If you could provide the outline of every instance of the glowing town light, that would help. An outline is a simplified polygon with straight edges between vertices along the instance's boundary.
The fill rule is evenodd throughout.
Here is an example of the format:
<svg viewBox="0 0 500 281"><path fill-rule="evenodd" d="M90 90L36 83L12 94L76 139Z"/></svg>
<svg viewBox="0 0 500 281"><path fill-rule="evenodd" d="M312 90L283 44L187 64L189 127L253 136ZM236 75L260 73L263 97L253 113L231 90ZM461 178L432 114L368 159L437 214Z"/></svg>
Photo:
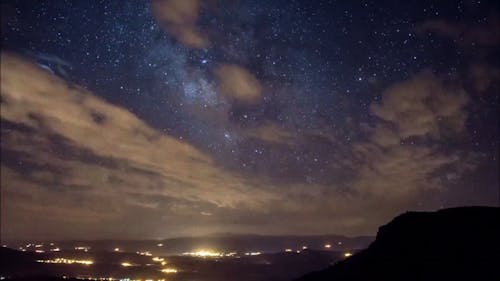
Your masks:
<svg viewBox="0 0 500 281"><path fill-rule="evenodd" d="M163 266L167 264L167 262L163 261L161 263L162 267Z"/></svg>
<svg viewBox="0 0 500 281"><path fill-rule="evenodd" d="M288 248L284 250L286 251L284 252L292 252L292 249Z"/></svg>
<svg viewBox="0 0 500 281"><path fill-rule="evenodd" d="M45 251L43 250L35 250L36 253L45 253Z"/></svg>
<svg viewBox="0 0 500 281"><path fill-rule="evenodd" d="M259 255L262 253L260 252L248 252L244 254L248 256L254 256Z"/></svg>
<svg viewBox="0 0 500 281"><path fill-rule="evenodd" d="M87 252L90 248L91 247L83 246L78 246L73 248L75 249L75 250Z"/></svg>
<svg viewBox="0 0 500 281"><path fill-rule="evenodd" d="M52 252L59 252L60 250L61 249L57 247L49 250Z"/></svg>
<svg viewBox="0 0 500 281"><path fill-rule="evenodd" d="M120 248L116 247L118 248L114 248L114 252L120 252Z"/></svg>
<svg viewBox="0 0 500 281"><path fill-rule="evenodd" d="M325 243L324 248L330 249L328 248L331 248L331 244L326 244Z"/></svg>
<svg viewBox="0 0 500 281"><path fill-rule="evenodd" d="M307 246L302 246L303 251L304 250L307 249Z"/></svg>
<svg viewBox="0 0 500 281"><path fill-rule="evenodd" d="M164 258L157 257L153 257L152 260L156 262L160 262L164 261Z"/></svg>
<svg viewBox="0 0 500 281"><path fill-rule="evenodd" d="M185 255L186 255L198 257L204 257L202 258L209 257L220 257L224 255L225 254L217 252L210 250L197 250L199 251L191 252L186 252L182 254Z"/></svg>
<svg viewBox="0 0 500 281"><path fill-rule="evenodd" d="M344 252L344 257L347 257L345 258L352 256L352 253L348 252L346 252L345 254Z"/></svg>
<svg viewBox="0 0 500 281"><path fill-rule="evenodd" d="M173 268L165 268L160 270L162 271L160 272L169 274L176 273L179 271L177 269Z"/></svg>
<svg viewBox="0 0 500 281"><path fill-rule="evenodd" d="M122 261L121 266L126 267L130 267L134 265L128 262L123 262Z"/></svg>
<svg viewBox="0 0 500 281"><path fill-rule="evenodd" d="M162 247L164 245L162 243L158 243L157 245L158 247Z"/></svg>
<svg viewBox="0 0 500 281"><path fill-rule="evenodd" d="M152 254L148 251L143 252L139 251L137 251L136 254L144 256L152 256Z"/></svg>
<svg viewBox="0 0 500 281"><path fill-rule="evenodd" d="M56 259L42 260L37 260L37 262L41 263L45 263L64 264L73 264L92 265L94 262L91 260L78 260L62 258L54 258Z"/></svg>

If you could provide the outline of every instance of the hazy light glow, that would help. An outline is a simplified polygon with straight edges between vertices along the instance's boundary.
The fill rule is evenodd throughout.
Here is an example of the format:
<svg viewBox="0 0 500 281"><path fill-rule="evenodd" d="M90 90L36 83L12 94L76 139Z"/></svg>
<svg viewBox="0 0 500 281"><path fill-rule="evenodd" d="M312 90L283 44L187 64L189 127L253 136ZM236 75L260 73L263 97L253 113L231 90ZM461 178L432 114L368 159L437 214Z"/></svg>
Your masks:
<svg viewBox="0 0 500 281"><path fill-rule="evenodd" d="M37 262L42 263L46 263L65 264L74 264L91 265L95 262L91 260L80 260L61 258L54 258L56 259L42 260L37 260Z"/></svg>
<svg viewBox="0 0 500 281"><path fill-rule="evenodd" d="M75 249L75 250L87 252L89 249L90 251L90 247L84 246L78 246L73 248Z"/></svg>
<svg viewBox="0 0 500 281"><path fill-rule="evenodd" d="M179 271L177 269L173 268L165 268L160 270L162 271L160 272L169 274L176 273Z"/></svg>
<svg viewBox="0 0 500 281"><path fill-rule="evenodd" d="M204 257L202 258L211 257L220 257L224 256L224 253L217 252L212 250L198 250L194 252L186 252L182 254L185 255L199 257Z"/></svg>
<svg viewBox="0 0 500 281"><path fill-rule="evenodd" d="M136 254L144 256L152 256L152 254L148 251L137 251Z"/></svg>

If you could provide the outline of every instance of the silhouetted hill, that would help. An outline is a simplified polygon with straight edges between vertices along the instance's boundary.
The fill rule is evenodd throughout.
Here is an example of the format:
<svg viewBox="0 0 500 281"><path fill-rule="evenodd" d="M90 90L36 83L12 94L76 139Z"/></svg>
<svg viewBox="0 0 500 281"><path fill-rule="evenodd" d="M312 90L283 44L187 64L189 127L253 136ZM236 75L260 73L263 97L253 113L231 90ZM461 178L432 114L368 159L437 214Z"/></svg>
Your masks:
<svg viewBox="0 0 500 281"><path fill-rule="evenodd" d="M375 241L365 250L322 271L308 274L297 280L302 281L318 281L331 280L335 281L358 280L500 280L500 249L499 245L500 237L500 208L488 207L463 207L442 210L435 212L409 212L402 214L386 225L380 227Z"/></svg>
<svg viewBox="0 0 500 281"><path fill-rule="evenodd" d="M21 275L44 275L49 273L46 270L41 264L37 263L34 254L30 252L22 252L3 247L0 247L0 274L8 276L21 276L16 273L20 272L24 273Z"/></svg>

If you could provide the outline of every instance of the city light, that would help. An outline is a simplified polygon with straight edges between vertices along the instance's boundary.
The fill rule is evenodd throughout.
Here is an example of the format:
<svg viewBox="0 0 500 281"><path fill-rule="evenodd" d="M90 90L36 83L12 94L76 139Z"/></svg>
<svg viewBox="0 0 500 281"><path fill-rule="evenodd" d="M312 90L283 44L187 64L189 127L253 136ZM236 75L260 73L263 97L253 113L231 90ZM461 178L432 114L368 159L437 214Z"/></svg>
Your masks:
<svg viewBox="0 0 500 281"><path fill-rule="evenodd" d="M173 268L165 268L160 270L162 271L160 272L169 274L173 273L177 273L178 271L177 269Z"/></svg>
<svg viewBox="0 0 500 281"><path fill-rule="evenodd" d="M84 246L78 246L73 248L76 250L87 252L89 249L90 251L90 247Z"/></svg>
<svg viewBox="0 0 500 281"><path fill-rule="evenodd" d="M248 252L244 254L248 256L254 256L259 255L262 253L260 252Z"/></svg>
<svg viewBox="0 0 500 281"><path fill-rule="evenodd" d="M148 251L143 252L139 251L137 251L136 254L144 256L152 256L152 254Z"/></svg>
<svg viewBox="0 0 500 281"><path fill-rule="evenodd" d="M122 261L121 266L126 267L137 266L137 264L133 264L128 262L123 262Z"/></svg>
<svg viewBox="0 0 500 281"><path fill-rule="evenodd" d="M331 248L331 244L326 244L325 243L324 248L330 249L328 248Z"/></svg>
<svg viewBox="0 0 500 281"><path fill-rule="evenodd" d="M204 257L202 258L209 257L220 257L224 256L224 254L210 250L197 250L199 251L191 252L186 252L182 254L185 255L186 255L198 257Z"/></svg>
<svg viewBox="0 0 500 281"><path fill-rule="evenodd" d="M344 257L347 257L345 258L352 256L352 253L348 252L346 252L345 254L344 252Z"/></svg>
<svg viewBox="0 0 500 281"><path fill-rule="evenodd" d="M37 260L37 262L41 263L45 263L64 264L73 264L92 265L94 262L91 260L78 260L62 258L54 258L56 259L42 260Z"/></svg>

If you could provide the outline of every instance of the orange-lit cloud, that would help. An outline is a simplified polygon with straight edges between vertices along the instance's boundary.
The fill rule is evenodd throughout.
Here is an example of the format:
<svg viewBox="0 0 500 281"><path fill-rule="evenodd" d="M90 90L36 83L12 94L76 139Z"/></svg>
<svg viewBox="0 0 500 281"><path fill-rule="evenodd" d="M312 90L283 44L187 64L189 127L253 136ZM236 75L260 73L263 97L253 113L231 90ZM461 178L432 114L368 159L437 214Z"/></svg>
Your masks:
<svg viewBox="0 0 500 281"><path fill-rule="evenodd" d="M160 25L172 36L181 43L192 48L205 48L209 43L208 38L199 30L196 24L200 10L201 4L199 0L153 0L152 5L153 14Z"/></svg>
<svg viewBox="0 0 500 281"><path fill-rule="evenodd" d="M439 149L439 140L462 132L467 115L464 108L469 101L465 92L432 74L422 73L394 85L383 92L381 101L373 104L371 109L377 120L369 126L367 139L350 144L339 142L340 138L326 128L306 129L299 134L271 122L258 124L241 132L245 138L272 146L272 154L282 153L298 162L294 169L325 169L336 180L329 183L278 182L264 176L248 176L224 169L208 154L185 142L156 130L125 109L112 104L12 54L1 54L1 114L2 126L1 209L2 237L12 237L17 233L37 233L38 237L57 237L62 233L68 237L133 237L197 234L225 231L279 233L317 233L372 234L378 225L405 209L412 208L423 192L434 192L443 187L438 173L444 170L455 173L458 179L466 171L475 167L474 157L458 151L445 152ZM244 94L227 94L244 102L257 82L248 82L246 78L227 80L231 75L242 76L240 67L232 66L221 79L222 84L243 85ZM336 153L320 166L316 167L297 157L312 152L321 157L327 153ZM288 168L289 162L277 161L280 169ZM271 166L256 162L264 170ZM406 112L411 112L414 120L406 116ZM414 146L400 143L414 141Z"/></svg>
<svg viewBox="0 0 500 281"><path fill-rule="evenodd" d="M94 212L104 214L93 216L96 220L126 215L126 207L155 208L167 200L168 206L174 213L178 204L183 204L225 208L246 207L257 208L274 196L262 189L250 189L248 181L219 169L210 157L191 145L170 136L157 132L125 109L112 105L84 90L73 86L57 77L18 57L8 54L2 54L1 67L1 81L2 101L1 105L2 131L2 194L10 198L2 206L2 223L14 224L22 218L9 216L21 213L13 197L28 202L32 211L43 205L55 206L33 214L45 220L68 215L63 212L58 213L58 209L72 210L74 218L83 218ZM6 155L14 155L12 161L23 161L28 174L7 166L12 164ZM72 196L64 197L65 192L80 194L77 200ZM81 205L75 209L75 200Z"/></svg>
<svg viewBox="0 0 500 281"><path fill-rule="evenodd" d="M259 101L261 96L262 88L261 84L255 76L243 67L233 64L222 64L216 68L214 72L219 82L220 91L225 95L238 101L246 103L254 103Z"/></svg>
<svg viewBox="0 0 500 281"><path fill-rule="evenodd" d="M468 101L468 97L462 88L450 85L446 85L440 78L429 72L422 72L409 80L397 83L390 87L383 93L382 102L372 104L370 108L373 114L386 122L390 123L397 128L394 132L395 136L391 130L383 141L391 141L386 137L398 137L402 139L413 137L427 136L437 137L447 129L454 132L461 132L465 127L466 112L464 108ZM381 126L378 130L388 131ZM378 132L375 137L380 138L380 132Z"/></svg>

